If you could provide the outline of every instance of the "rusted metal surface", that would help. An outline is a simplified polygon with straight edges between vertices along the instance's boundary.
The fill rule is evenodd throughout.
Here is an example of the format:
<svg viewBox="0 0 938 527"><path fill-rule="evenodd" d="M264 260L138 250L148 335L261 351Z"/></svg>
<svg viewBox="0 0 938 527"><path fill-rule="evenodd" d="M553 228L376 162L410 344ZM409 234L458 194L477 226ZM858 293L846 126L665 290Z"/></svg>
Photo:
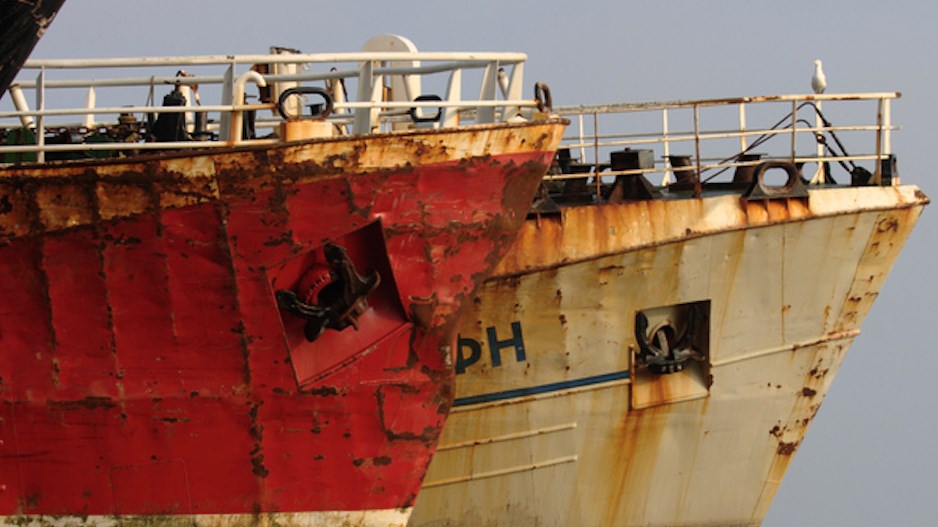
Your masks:
<svg viewBox="0 0 938 527"><path fill-rule="evenodd" d="M913 186L813 189L808 199L745 201L737 194L678 200L656 200L564 208L558 214L529 218L513 248L478 293L460 325L457 353L456 400L413 513L410 526L584 525L651 526L758 525L865 316L928 198ZM637 364L636 313L646 313L650 338L664 339L655 332L683 306L699 306L705 314L703 334L693 345L704 358L675 373L659 374Z"/></svg>
<svg viewBox="0 0 938 527"><path fill-rule="evenodd" d="M566 138L536 213L523 227L519 240L480 291L460 328L456 360L457 386L455 405L410 525L624 525L647 526L759 525L786 469L896 256L928 199L916 187L899 185L890 143L889 103L898 93L802 95L570 107L558 111L578 121L579 135ZM874 124L835 126L817 102L875 104ZM747 117L747 105L781 108L781 118L762 125ZM848 153L840 137L862 134L865 153ZM680 131L669 126L681 111L693 129ZM660 132L642 112L658 112ZM803 177L804 164L816 165L814 178ZM645 123L635 129L615 127L632 121ZM786 176L780 185L772 181L772 172ZM804 114L815 114L815 125L805 124ZM694 155L674 155L682 145ZM646 178L663 173L660 185Z"/></svg>
<svg viewBox="0 0 938 527"><path fill-rule="evenodd" d="M740 205L738 195L715 196L700 200L644 201L631 203L627 206L569 207L558 216L544 216L525 223L520 232L518 246L525 246L525 251L511 251L499 264L495 272L496 276L511 276L554 267L567 263L598 258L623 251L655 246L684 239L784 222L801 222L817 216L838 216L861 211L874 211L897 207L912 208L928 200L915 186L878 188L839 188L836 193L812 192L810 206L799 200L750 202ZM847 204L857 209L846 209Z"/></svg>
<svg viewBox="0 0 938 527"><path fill-rule="evenodd" d="M510 245L566 123L555 121L418 131L118 159L0 168L0 456L0 523L127 525L142 523L214 525L393 525L405 522L452 401L452 346L462 306ZM362 275L374 270L381 276L354 328L327 329L313 343L304 337L304 319L278 307L273 291L287 288L301 294L304 273L323 262L327 243L339 244Z"/></svg>
<svg viewBox="0 0 938 527"><path fill-rule="evenodd" d="M384 527L406 527L411 508L401 509L353 511L345 512L311 512L301 513L287 512L277 513L169 515L109 516L91 515L77 517L71 516L53 516L31 517L29 519L21 518L10 523L0 523L0 525L39 527L83 527L91 525L98 527L249 527L272 525L315 527L371 527L377 525Z"/></svg>

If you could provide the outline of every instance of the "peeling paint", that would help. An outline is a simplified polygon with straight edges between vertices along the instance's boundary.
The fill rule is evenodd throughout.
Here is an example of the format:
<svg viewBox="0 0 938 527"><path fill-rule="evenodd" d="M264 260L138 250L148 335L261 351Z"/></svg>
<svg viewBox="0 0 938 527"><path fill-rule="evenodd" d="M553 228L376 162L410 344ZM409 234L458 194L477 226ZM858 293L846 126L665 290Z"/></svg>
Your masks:
<svg viewBox="0 0 938 527"><path fill-rule="evenodd" d="M926 202L913 186L814 189L807 200L785 200L778 203L744 202L732 195L561 208L559 213L528 218L513 248L475 296L459 328L460 338L486 342L488 327L501 336L513 322L523 327L525 358L494 363L485 354L456 377L456 400L414 511L411 526L431 526L462 518L479 525L758 525L883 281ZM635 313L696 302L708 302L706 366L694 375L686 372L652 375L636 363ZM635 403L640 390L659 404L645 408ZM823 239L826 251L812 250Z"/></svg>
<svg viewBox="0 0 938 527"><path fill-rule="evenodd" d="M366 525L360 510L404 524L453 400L451 347L461 309L511 244L566 123L554 122L476 126L469 132L434 130L306 141L284 145L151 154L130 158L0 168L0 327L5 349L0 358L0 436L11 455L0 456L0 474L24 474L0 499L0 522L56 523L51 513L93 525L302 525L333 525L331 519ZM355 253L388 261L385 279L410 311L402 315L401 338L377 344L357 341L381 316L363 317L360 329L329 330L337 343L303 363L291 334L291 319L278 308L273 292L276 273L306 265L303 259L327 242L372 229L383 243L356 246ZM300 380L302 366L321 372L321 377ZM528 139L547 134L541 151ZM359 471L348 461L356 455L366 461ZM367 445L367 451L352 456L351 445ZM24 502L37 488L43 499Z"/></svg>

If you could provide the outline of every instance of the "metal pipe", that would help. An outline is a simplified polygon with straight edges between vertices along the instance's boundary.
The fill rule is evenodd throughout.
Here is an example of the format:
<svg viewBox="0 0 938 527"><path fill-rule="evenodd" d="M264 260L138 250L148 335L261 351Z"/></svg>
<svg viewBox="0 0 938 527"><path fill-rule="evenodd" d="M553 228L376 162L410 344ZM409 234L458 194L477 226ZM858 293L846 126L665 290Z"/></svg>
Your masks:
<svg viewBox="0 0 938 527"><path fill-rule="evenodd" d="M816 154L818 158L817 167L815 175L810 182L814 183L817 182L822 184L826 182L826 175L824 169L824 165L821 159L826 154L824 144L820 141L817 142ZM815 133L824 133L820 130L823 128L823 121L821 113L822 107L822 102L817 100L815 107L816 107L815 118Z"/></svg>
<svg viewBox="0 0 938 527"><path fill-rule="evenodd" d="M451 73L447 82L446 93L445 97L447 102L443 107L440 123L443 127L449 127L458 126L459 122L459 110L448 104L461 104L462 76L462 69L454 69Z"/></svg>
<svg viewBox="0 0 938 527"><path fill-rule="evenodd" d="M361 70L358 80L358 86L357 101L361 102L366 101L372 102L381 98L379 93L383 88L380 83L376 82L376 77L374 74L374 63L371 61L364 61L361 65ZM363 108L359 107L355 113L355 118L353 126L353 134L365 134L372 133L375 128L377 116L376 109Z"/></svg>
<svg viewBox="0 0 938 527"><path fill-rule="evenodd" d="M92 111L96 103L96 94L94 85L90 85L86 95L85 108ZM86 113L82 123L85 128L91 128L95 125L94 112Z"/></svg>
<svg viewBox="0 0 938 527"><path fill-rule="evenodd" d="M55 116L84 115L89 113L98 115L105 114L137 113L141 112L154 113L183 113L192 111L192 107L180 106L116 106L112 107L84 108L53 109L40 111L14 112L0 112L0 118L5 118L31 116L41 117ZM198 107L200 111L214 112L274 109L276 105L271 103L261 103L259 104L223 105L208 105ZM434 107L439 106L437 103Z"/></svg>
<svg viewBox="0 0 938 527"><path fill-rule="evenodd" d="M253 70L249 70L240 75L235 81L233 89L231 115L229 133L229 144L238 144L242 138L243 112L233 108L244 104L244 93L245 85L249 80L259 87L267 87L267 82L263 75Z"/></svg>
<svg viewBox="0 0 938 527"><path fill-rule="evenodd" d="M724 106L728 104L803 101L810 100L839 101L856 100L894 99L902 97L900 92L876 92L870 93L834 94L803 96L805 95L783 95L740 97L717 99L662 101L610 104L554 107L554 113L562 116L579 113L600 113L637 112L670 108L686 108L716 106Z"/></svg>
<svg viewBox="0 0 938 527"><path fill-rule="evenodd" d="M792 100L792 111L791 115L792 119L791 130L791 160L793 163L796 156L797 134L797 112L798 100Z"/></svg>
<svg viewBox="0 0 938 527"><path fill-rule="evenodd" d="M31 115L28 115L29 109L28 103L26 100L21 87L19 84L13 84L8 89L12 99L14 106L18 112L24 112L19 115L20 121L24 129L31 129L36 125Z"/></svg>
<svg viewBox="0 0 938 527"><path fill-rule="evenodd" d="M786 134L790 133L789 129L776 129L753 129L741 132L737 132L725 130L715 130L711 132L700 132L700 137L705 140L712 139L722 139L737 138L741 136L756 136ZM632 134L600 134L599 139L616 139L649 138L653 139L635 139L630 142L637 144L651 144L657 142L661 142L659 134L651 132L643 132ZM836 126L816 128L814 127L800 128L798 132L807 133L812 133L824 131L875 131L880 128L876 125L852 125L848 126ZM688 131L670 132L669 138L672 142L677 141L689 141L694 139L693 130ZM896 126L890 126L888 129L894 131L900 128ZM570 137L565 137L564 140L570 140ZM885 123L883 129L887 130ZM617 144L611 142L607 144Z"/></svg>
<svg viewBox="0 0 938 527"><path fill-rule="evenodd" d="M595 164L594 175L596 191L596 202L601 204L601 179L599 174L600 172L599 149L598 138L598 113L593 113L593 124L594 146L594 162Z"/></svg>
<svg viewBox="0 0 938 527"><path fill-rule="evenodd" d="M891 132L893 128L891 125L891 99L881 99L883 106L883 121L882 126L883 134L883 154L888 156L892 153L891 142Z"/></svg>
<svg viewBox="0 0 938 527"><path fill-rule="evenodd" d="M44 149L45 143L45 134L44 119L41 113L37 118L37 125L35 133L37 146L39 149L37 153L37 161L42 164L45 160L45 153ZM45 89L44 85L45 79L45 70L44 68L39 71L36 82L37 86L35 93L37 110L42 111L45 109Z"/></svg>
<svg viewBox="0 0 938 527"><path fill-rule="evenodd" d="M873 179L873 183L878 186L882 185L882 143L884 118L884 103L885 99L878 100L877 113L876 150L877 161L875 165L875 169Z"/></svg>
<svg viewBox="0 0 938 527"><path fill-rule="evenodd" d="M67 69L141 67L242 64L267 63L308 63L341 62L356 63L364 61L386 62L393 61L465 61L473 63L485 63L497 61L505 65L527 61L527 54L515 52L351 52L349 53L299 54L280 55L272 54L186 56L113 58L107 59L43 59L26 61L22 69Z"/></svg>
<svg viewBox="0 0 938 527"><path fill-rule="evenodd" d="M669 132L668 109L662 109L662 138L664 153L665 165L666 169L665 169L661 185L663 186L669 183L672 172L670 169L670 147Z"/></svg>
<svg viewBox="0 0 938 527"><path fill-rule="evenodd" d="M498 63L495 62L488 65L483 74L478 99L480 101L495 101L498 83ZM477 105L477 122L484 123L490 123L495 121L495 112L494 107L490 106Z"/></svg>
<svg viewBox="0 0 938 527"><path fill-rule="evenodd" d="M694 112L694 124L695 146L696 170L694 193L695 198L700 198L702 194L702 178L699 127L700 129L699 116L699 106L693 106Z"/></svg>

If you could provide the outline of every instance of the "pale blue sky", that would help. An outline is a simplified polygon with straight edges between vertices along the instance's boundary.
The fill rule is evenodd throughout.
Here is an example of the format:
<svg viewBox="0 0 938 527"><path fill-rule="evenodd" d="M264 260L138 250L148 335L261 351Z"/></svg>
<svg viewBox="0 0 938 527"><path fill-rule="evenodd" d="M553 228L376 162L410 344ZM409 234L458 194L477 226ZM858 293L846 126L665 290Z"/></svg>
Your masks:
<svg viewBox="0 0 938 527"><path fill-rule="evenodd" d="M372 35L391 32L408 36L424 51L500 50L528 52L527 81L544 80L552 87L555 104L679 99L808 92L815 57L823 60L831 92L902 91L903 97L893 105L893 120L903 127L893 138L903 182L919 184L930 196L937 197L935 178L927 170L938 127L938 76L931 55L938 46L938 7L931 2L815 1L565 1L509 2L505 0L380 2L347 0L342 2L211 0L69 0L33 54L34 58L265 52L271 44L311 51L355 51ZM938 287L928 275L938 256L935 211L927 210L881 294L794 461L765 522L765 527L810 526L938 526L938 499L936 442L938 407L930 388L938 369L938 350L930 330L934 329Z"/></svg>

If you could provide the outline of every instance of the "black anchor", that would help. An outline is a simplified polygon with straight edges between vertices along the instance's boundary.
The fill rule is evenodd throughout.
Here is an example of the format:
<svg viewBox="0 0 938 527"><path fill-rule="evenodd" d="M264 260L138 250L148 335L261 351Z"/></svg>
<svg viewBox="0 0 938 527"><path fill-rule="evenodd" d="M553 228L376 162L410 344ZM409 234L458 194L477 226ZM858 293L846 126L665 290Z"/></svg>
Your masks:
<svg viewBox="0 0 938 527"><path fill-rule="evenodd" d="M305 319L304 335L308 342L313 342L328 328L339 331L351 325L358 330L358 318L368 309L367 296L380 285L380 276L375 270L371 271L369 275L364 277L358 273L348 256L346 249L338 245L329 243L324 247L324 254L331 269L329 274L332 281L319 292L316 304L307 304L293 291L281 289L275 292L275 297L280 308Z"/></svg>

